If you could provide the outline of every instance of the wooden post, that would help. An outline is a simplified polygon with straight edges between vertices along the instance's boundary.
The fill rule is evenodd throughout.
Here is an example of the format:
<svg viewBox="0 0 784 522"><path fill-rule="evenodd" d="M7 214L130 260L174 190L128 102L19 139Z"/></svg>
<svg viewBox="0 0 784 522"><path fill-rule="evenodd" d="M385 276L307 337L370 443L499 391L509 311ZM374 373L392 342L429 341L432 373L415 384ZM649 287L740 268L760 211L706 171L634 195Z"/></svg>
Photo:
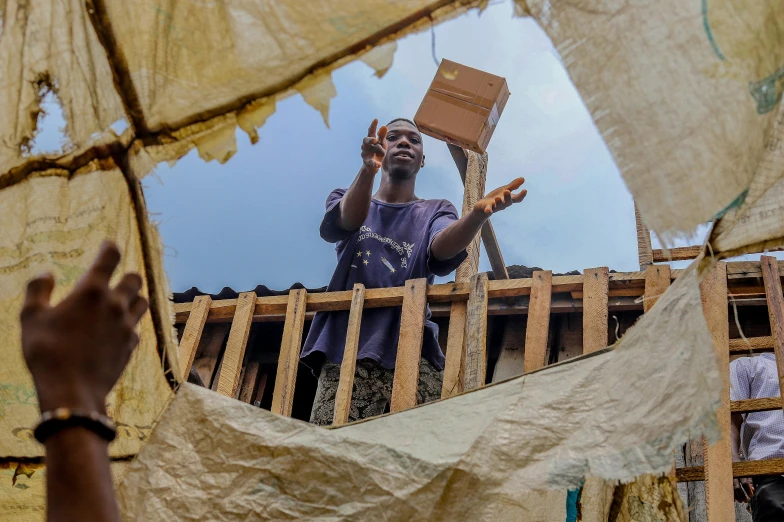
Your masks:
<svg viewBox="0 0 784 522"><path fill-rule="evenodd" d="M669 288L671 281L671 270L669 265L649 265L645 270L645 286L643 308L646 313L651 309L662 294Z"/></svg>
<svg viewBox="0 0 784 522"><path fill-rule="evenodd" d="M784 390L784 299L778 265L776 258L769 256L762 256L760 262L766 294L770 324L773 341L773 348L776 360L779 377L780 388Z"/></svg>
<svg viewBox="0 0 784 522"><path fill-rule="evenodd" d="M527 323L524 358L524 371L528 372L539 369L545 366L547 362L547 344L548 340L552 286L552 271L534 271L533 277Z"/></svg>
<svg viewBox="0 0 784 522"><path fill-rule="evenodd" d="M653 264L653 256L650 232L649 230L642 220L641 215L635 202L634 208L637 233L638 255L640 270L645 270L647 266Z"/></svg>
<svg viewBox="0 0 784 522"><path fill-rule="evenodd" d="M188 375L193 364L209 311L212 300L209 295L195 297L193 307L186 324L179 347L179 362L181 374L181 378L183 382L187 381Z"/></svg>
<svg viewBox="0 0 784 522"><path fill-rule="evenodd" d="M479 388L485 384L487 359L486 344L487 330L488 280L486 274L482 273L472 277L471 291L467 307L465 346L466 346L464 391Z"/></svg>
<svg viewBox="0 0 784 522"><path fill-rule="evenodd" d="M603 348L608 344L608 305L609 271L607 267L592 269L585 269L583 279L583 353L588 354Z"/></svg>
<svg viewBox="0 0 784 522"><path fill-rule="evenodd" d="M354 286L346 337L346 342L341 367L340 378L335 400L335 409L332 423L337 426L345 424L348 420L352 396L352 392L356 366L361 326L361 321L364 303L365 287L357 282Z"/></svg>
<svg viewBox="0 0 784 522"><path fill-rule="evenodd" d="M242 366L256 302L256 295L253 291L239 294L239 296L235 313L221 365L217 388L218 393L234 398L237 393Z"/></svg>
<svg viewBox="0 0 784 522"><path fill-rule="evenodd" d="M305 318L307 295L307 291L303 289L290 291L285 320L272 403L271 412L290 417L292 410L301 345Z"/></svg>
<svg viewBox="0 0 784 522"><path fill-rule="evenodd" d="M445 399L463 392L464 366L465 359L464 355L467 309L467 303L463 301L452 302L449 327L447 342L447 349L441 398Z"/></svg>
<svg viewBox="0 0 784 522"><path fill-rule="evenodd" d="M446 358L441 399L456 395L462 392L465 378L466 353L467 301L454 301L451 306ZM473 211L476 202L484 196L487 167L487 154L481 156L474 152L463 150L465 158L454 158L465 187L462 211L463 216ZM481 233L477 235L467 249L468 257L456 271L456 282L468 282L478 271L481 238L485 239L487 248L487 241L496 239L488 220L484 226ZM503 272L495 272L498 264L504 264L496 242L491 250L498 253L490 261L497 279L509 279L504 266ZM453 157L460 152L453 152ZM484 231L487 226L488 232Z"/></svg>
<svg viewBox="0 0 784 522"><path fill-rule="evenodd" d="M735 522L730 430L729 359L728 301L726 263L718 263L714 269L706 275L701 284L701 294L703 310L712 338L720 373L723 383L720 406L717 412L717 419L721 434L721 439L709 447L703 439L706 505L708 522Z"/></svg>
<svg viewBox="0 0 784 522"><path fill-rule="evenodd" d="M390 411L394 413L415 407L417 403L417 393L427 298L427 280L423 278L406 282L402 308L400 333L394 373Z"/></svg>
<svg viewBox="0 0 784 522"><path fill-rule="evenodd" d="M485 186L487 167L487 155L480 155L474 152L467 151L467 164L464 195L462 210L462 215L464 216L471 213L478 200L484 197ZM467 249L468 255L467 259L458 267L456 275L456 281L466 281L478 272L478 268L480 251L480 234L477 234Z"/></svg>

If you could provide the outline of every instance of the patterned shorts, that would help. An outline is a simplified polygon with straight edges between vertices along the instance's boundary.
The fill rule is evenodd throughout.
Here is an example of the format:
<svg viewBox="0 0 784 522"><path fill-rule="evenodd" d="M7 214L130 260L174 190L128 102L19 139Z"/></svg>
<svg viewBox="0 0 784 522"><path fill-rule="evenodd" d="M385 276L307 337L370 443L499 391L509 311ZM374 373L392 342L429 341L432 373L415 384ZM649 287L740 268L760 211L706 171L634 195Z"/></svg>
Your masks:
<svg viewBox="0 0 784 522"><path fill-rule="evenodd" d="M357 361L351 404L349 414L349 422L355 421L382 414L386 412L391 399L394 370L385 369L376 361L369 359L362 359ZM328 362L324 362L318 381L316 394L310 420L311 423L322 426L331 425L333 421L336 393L338 388L340 375L340 365ZM418 405L440 399L443 376L443 372L435 369L427 360L421 359L418 391Z"/></svg>

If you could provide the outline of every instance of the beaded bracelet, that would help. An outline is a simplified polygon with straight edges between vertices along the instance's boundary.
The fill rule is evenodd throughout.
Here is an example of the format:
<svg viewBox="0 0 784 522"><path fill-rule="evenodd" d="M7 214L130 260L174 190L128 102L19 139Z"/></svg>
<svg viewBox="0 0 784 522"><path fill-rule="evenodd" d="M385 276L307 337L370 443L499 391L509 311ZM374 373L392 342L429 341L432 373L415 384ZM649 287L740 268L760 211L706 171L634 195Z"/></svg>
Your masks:
<svg viewBox="0 0 784 522"><path fill-rule="evenodd" d="M108 442L114 441L116 434L116 427L110 418L97 412L93 411L86 412L63 407L42 413L40 421L34 431L34 438L40 442L43 443L51 436L68 427L82 427L93 432Z"/></svg>

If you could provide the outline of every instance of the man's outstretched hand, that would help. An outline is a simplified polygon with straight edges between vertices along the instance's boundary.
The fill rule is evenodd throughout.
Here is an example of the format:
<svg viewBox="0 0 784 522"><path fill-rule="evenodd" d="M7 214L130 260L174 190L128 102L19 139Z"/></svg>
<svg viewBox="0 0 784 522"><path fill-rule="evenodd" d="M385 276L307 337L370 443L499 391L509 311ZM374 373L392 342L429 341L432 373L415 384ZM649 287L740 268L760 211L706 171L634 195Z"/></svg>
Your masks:
<svg viewBox="0 0 784 522"><path fill-rule="evenodd" d="M516 203L523 201L527 194L527 190L524 189L517 193L514 192L522 186L525 180L521 177L516 179L508 184L492 191L474 205L474 212L485 217L487 217L508 207Z"/></svg>
<svg viewBox="0 0 784 522"><path fill-rule="evenodd" d="M114 288L109 287L110 279L122 257L115 243L105 242L92 266L77 284L73 291L54 307L49 304L55 282L51 274L45 274L29 282L26 297L21 314L23 355L34 379L42 413L61 407L105 413L105 399L123 371L139 339L134 329L148 307L148 301L138 293L142 288L142 278L136 273L126 273Z"/></svg>
<svg viewBox="0 0 784 522"><path fill-rule="evenodd" d="M363 140L361 151L361 155L363 162L363 168L374 174L376 174L381 167L383 159L386 153L386 144L387 126L382 126L377 133L378 120L374 119L369 128L367 136Z"/></svg>

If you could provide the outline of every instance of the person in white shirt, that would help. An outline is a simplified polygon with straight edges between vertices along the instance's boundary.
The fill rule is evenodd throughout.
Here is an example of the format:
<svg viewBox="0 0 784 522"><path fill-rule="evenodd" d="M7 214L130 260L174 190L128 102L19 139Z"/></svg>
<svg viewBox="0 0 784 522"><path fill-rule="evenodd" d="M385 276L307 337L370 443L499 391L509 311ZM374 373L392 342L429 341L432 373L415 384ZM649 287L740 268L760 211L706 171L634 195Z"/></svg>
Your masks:
<svg viewBox="0 0 784 522"><path fill-rule="evenodd" d="M780 408L772 411L757 412L742 414L733 412L731 430L733 461L746 460L761 460L777 458L784 458L784 414ZM774 397L780 397L779 379L775 357L771 352L752 357L742 357L731 362L730 369L730 400L741 400ZM734 479L735 497L739 502L750 502L753 522L784 522L784 476L774 476Z"/></svg>

